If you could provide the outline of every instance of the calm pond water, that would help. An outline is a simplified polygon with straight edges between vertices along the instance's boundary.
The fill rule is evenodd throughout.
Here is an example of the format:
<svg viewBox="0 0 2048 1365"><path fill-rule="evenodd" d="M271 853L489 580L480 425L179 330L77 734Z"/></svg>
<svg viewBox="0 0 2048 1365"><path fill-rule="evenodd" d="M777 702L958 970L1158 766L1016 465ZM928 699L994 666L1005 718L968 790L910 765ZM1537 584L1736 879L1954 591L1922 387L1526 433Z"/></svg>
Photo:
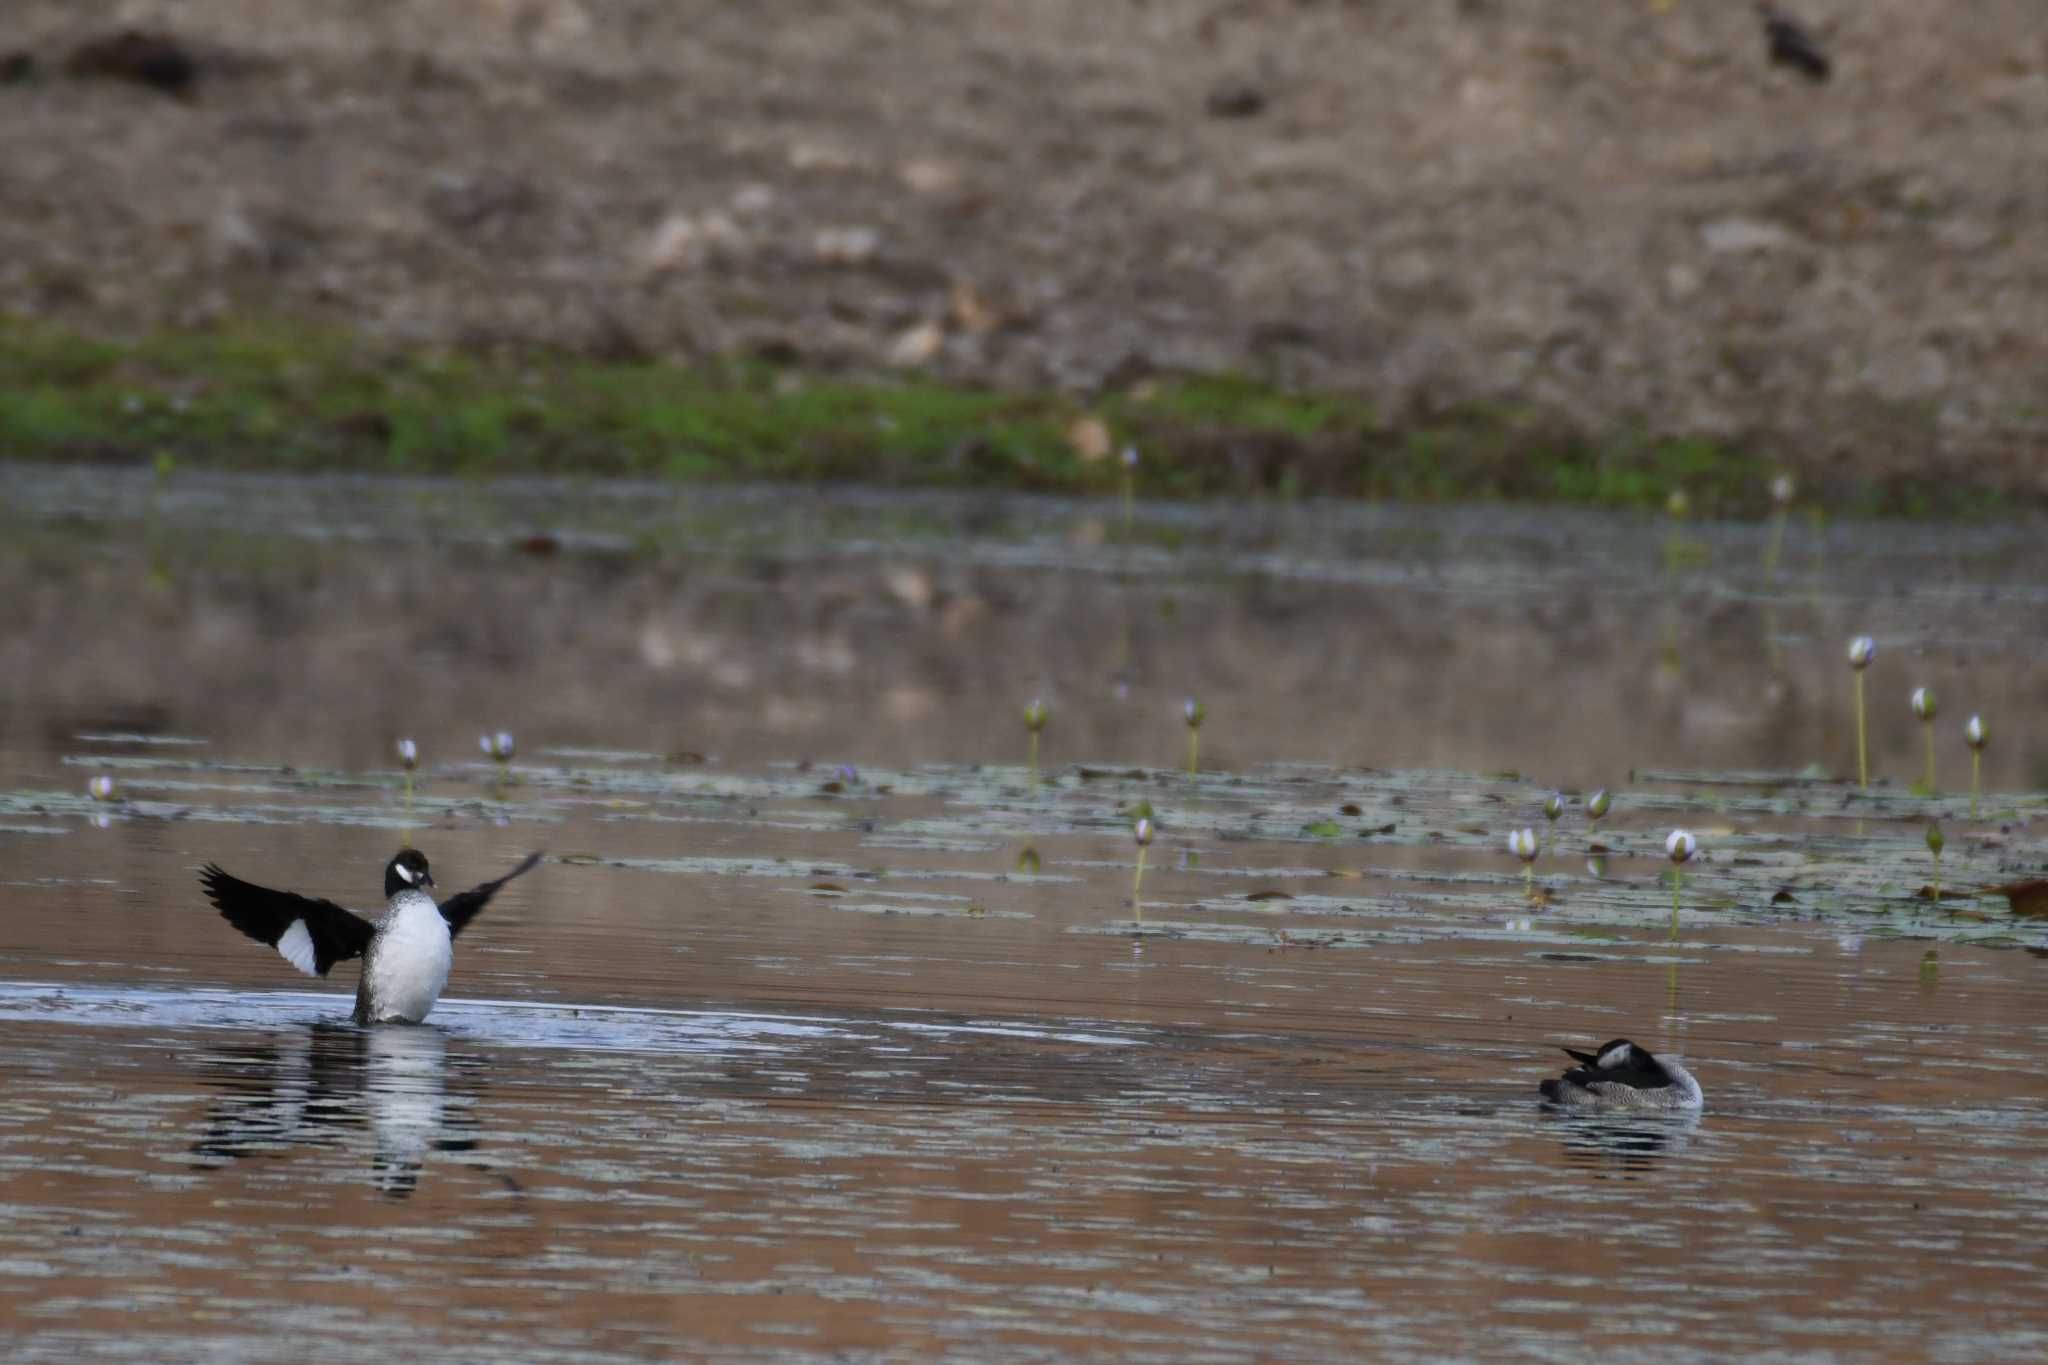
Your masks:
<svg viewBox="0 0 2048 1365"><path fill-rule="evenodd" d="M179 476L3 467L6 699L0 741L0 1343L9 1359L317 1359L719 1360L1548 1358L2021 1359L2048 1353L2048 926L1984 895L1934 900L1923 829L1942 822L1946 889L2042 877L2045 551L2031 528L1789 527L1776 573L1761 569L1770 530L1499 509L1144 508L1127 538L1116 507L958 497ZM411 837L453 891L549 850L461 939L449 996L423 1027L352 1028L353 965L315 983L225 927L197 891L200 863L367 908L392 847ZM1562 1053L1618 1035L1684 1058L1708 1093L1686 1120L1564 1118L1534 1102ZM1869 631L1873 789L1856 790L1845 640ZM1557 784L1569 793L1529 897L1504 841ZM1937 688L1938 795L1909 792L1923 760L1905 693ZM1969 818L1964 717L1991 722L1978 818ZM1676 824L1701 837L1674 911L1660 845ZM1017 710L1034 693L1053 706L1034 780ZM507 727L522 749L503 774L476 754L476 733ZM1193 691L1209 708L1193 778L1177 707ZM1159 822L1134 905L1133 815ZM410 798L390 750L406 733L426 759ZM1616 810L1592 828L1581 797L1600 782Z"/></svg>

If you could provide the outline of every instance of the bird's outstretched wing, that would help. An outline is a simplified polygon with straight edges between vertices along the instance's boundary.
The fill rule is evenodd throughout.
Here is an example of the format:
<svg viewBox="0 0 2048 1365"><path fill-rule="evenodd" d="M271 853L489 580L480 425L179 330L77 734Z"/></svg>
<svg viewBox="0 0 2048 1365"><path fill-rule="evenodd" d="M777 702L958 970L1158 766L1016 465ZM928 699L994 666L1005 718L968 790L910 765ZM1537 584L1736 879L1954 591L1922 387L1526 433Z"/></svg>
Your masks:
<svg viewBox="0 0 2048 1365"><path fill-rule="evenodd" d="M336 962L361 956L372 939L373 924L337 904L255 885L226 874L218 865L208 864L199 877L208 897L230 924L250 937L276 949L284 959L306 974L324 976Z"/></svg>
<svg viewBox="0 0 2048 1365"><path fill-rule="evenodd" d="M477 915L501 886L528 871L541 861L543 853L537 851L530 854L515 868L504 876L448 898L440 904L439 908L448 925L451 937L458 935L471 919Z"/></svg>

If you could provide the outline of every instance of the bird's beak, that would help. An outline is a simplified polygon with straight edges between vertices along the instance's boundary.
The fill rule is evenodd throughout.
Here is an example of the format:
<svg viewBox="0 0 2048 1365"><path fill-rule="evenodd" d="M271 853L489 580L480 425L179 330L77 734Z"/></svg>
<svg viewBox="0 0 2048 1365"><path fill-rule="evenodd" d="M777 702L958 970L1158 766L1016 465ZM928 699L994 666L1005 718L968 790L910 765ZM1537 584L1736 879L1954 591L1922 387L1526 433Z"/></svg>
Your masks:
<svg viewBox="0 0 2048 1365"><path fill-rule="evenodd" d="M436 885L431 873L423 873L421 877L421 882L424 886L433 887Z"/></svg>

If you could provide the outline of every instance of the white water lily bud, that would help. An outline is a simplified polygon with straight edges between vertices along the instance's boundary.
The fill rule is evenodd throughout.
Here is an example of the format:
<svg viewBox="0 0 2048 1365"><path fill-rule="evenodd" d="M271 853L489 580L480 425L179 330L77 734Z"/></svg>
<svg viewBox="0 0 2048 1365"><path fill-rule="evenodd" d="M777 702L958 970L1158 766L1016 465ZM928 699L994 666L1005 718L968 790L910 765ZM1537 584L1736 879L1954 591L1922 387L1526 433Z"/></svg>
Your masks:
<svg viewBox="0 0 2048 1365"><path fill-rule="evenodd" d="M1782 507L1789 505L1795 496L1796 486L1791 475L1781 473L1771 481L1770 492L1773 502Z"/></svg>
<svg viewBox="0 0 2048 1365"><path fill-rule="evenodd" d="M1153 839L1154 829L1152 822L1149 817L1141 817L1134 826L1134 839L1138 846L1142 847L1149 846Z"/></svg>
<svg viewBox="0 0 2048 1365"><path fill-rule="evenodd" d="M1206 716L1206 707L1198 700L1190 696L1184 703L1183 712L1185 722L1190 729L1199 729Z"/></svg>
<svg viewBox="0 0 2048 1365"><path fill-rule="evenodd" d="M1915 689L1911 695L1911 707L1916 717L1924 722L1933 720L1937 713L1936 697L1930 688L1920 687Z"/></svg>
<svg viewBox="0 0 2048 1365"><path fill-rule="evenodd" d="M1043 730L1047 722L1048 710L1042 699L1035 698L1024 707L1023 718L1027 731L1035 734Z"/></svg>
<svg viewBox="0 0 2048 1365"><path fill-rule="evenodd" d="M1611 798L1606 789L1596 789L1587 800L1586 807L1589 817L1594 820L1602 819L1608 812L1611 805Z"/></svg>
<svg viewBox="0 0 2048 1365"><path fill-rule="evenodd" d="M1674 489L1668 494L1666 504L1667 511L1673 518L1684 518L1688 513L1690 504L1688 494L1682 489Z"/></svg>
<svg viewBox="0 0 2048 1365"><path fill-rule="evenodd" d="M509 761L514 755L516 748L513 735L509 732L501 731L480 736L479 741L480 748L488 757L501 762Z"/></svg>
<svg viewBox="0 0 2048 1365"><path fill-rule="evenodd" d="M418 751L415 741L410 738L402 738L396 741L396 752L402 766L407 772L416 769L418 765Z"/></svg>
<svg viewBox="0 0 2048 1365"><path fill-rule="evenodd" d="M1966 742L1971 749L1982 751L1988 740L1988 731L1979 715L1972 715L1966 724L1964 731Z"/></svg>
<svg viewBox="0 0 2048 1365"><path fill-rule="evenodd" d="M88 793L94 801L112 801L118 799L118 788L113 777L107 774L99 774L91 778L88 783Z"/></svg>
<svg viewBox="0 0 2048 1365"><path fill-rule="evenodd" d="M1543 806L1543 813L1548 820L1553 822L1561 818L1566 804L1562 794L1557 792L1552 792L1546 799Z"/></svg>
<svg viewBox="0 0 2048 1365"><path fill-rule="evenodd" d="M1692 859L1697 849L1697 841L1694 835L1688 831L1680 829L1674 829L1667 838L1665 847L1668 855L1675 864L1682 864Z"/></svg>
<svg viewBox="0 0 2048 1365"><path fill-rule="evenodd" d="M1538 855L1539 841L1533 828L1523 827L1511 831L1508 837L1508 847L1513 854L1525 862L1533 862Z"/></svg>
<svg viewBox="0 0 2048 1365"><path fill-rule="evenodd" d="M1857 636L1850 642L1847 652L1848 660L1853 668L1860 671L1868 666L1874 657L1876 646L1874 639L1868 636Z"/></svg>
<svg viewBox="0 0 2048 1365"><path fill-rule="evenodd" d="M1127 470L1135 470L1139 462L1139 453L1134 444L1126 444L1122 449L1120 458L1123 465Z"/></svg>

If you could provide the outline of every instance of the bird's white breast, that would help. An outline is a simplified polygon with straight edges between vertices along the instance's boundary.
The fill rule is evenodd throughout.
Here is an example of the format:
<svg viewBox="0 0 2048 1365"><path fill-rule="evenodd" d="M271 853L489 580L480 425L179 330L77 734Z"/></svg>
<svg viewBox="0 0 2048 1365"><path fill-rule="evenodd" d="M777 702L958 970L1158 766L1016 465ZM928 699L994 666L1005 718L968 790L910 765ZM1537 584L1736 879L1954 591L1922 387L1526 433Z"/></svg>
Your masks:
<svg viewBox="0 0 2048 1365"><path fill-rule="evenodd" d="M420 891L403 891L392 897L387 915L380 924L365 965L365 980L374 1022L397 1020L419 1023L432 1008L445 987L452 963L452 943L447 924L431 897Z"/></svg>

